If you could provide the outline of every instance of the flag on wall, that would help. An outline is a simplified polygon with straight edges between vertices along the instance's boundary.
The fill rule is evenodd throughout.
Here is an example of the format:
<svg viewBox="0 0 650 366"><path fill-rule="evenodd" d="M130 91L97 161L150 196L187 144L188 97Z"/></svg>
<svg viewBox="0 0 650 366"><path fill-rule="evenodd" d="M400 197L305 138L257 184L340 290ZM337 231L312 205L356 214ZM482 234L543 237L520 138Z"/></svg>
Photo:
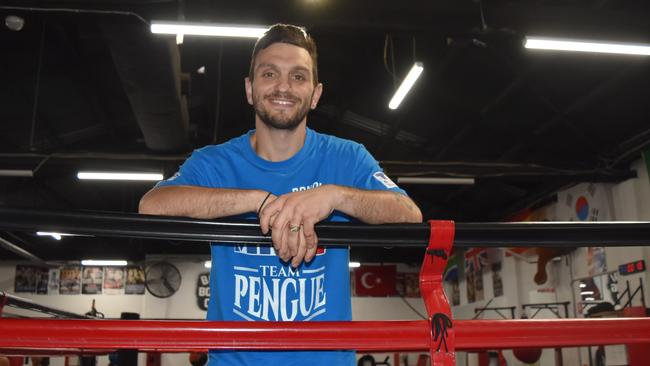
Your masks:
<svg viewBox="0 0 650 366"><path fill-rule="evenodd" d="M483 248L472 248L464 252L465 273L474 273L480 271L488 262L487 251Z"/></svg>
<svg viewBox="0 0 650 366"><path fill-rule="evenodd" d="M364 265L354 270L354 276L355 280L354 291L355 296L372 296L379 297L396 295L396 265L384 265L378 266L374 265Z"/></svg>
<svg viewBox="0 0 650 366"><path fill-rule="evenodd" d="M459 275L459 256L455 253L449 257L443 276L444 281L458 281Z"/></svg>

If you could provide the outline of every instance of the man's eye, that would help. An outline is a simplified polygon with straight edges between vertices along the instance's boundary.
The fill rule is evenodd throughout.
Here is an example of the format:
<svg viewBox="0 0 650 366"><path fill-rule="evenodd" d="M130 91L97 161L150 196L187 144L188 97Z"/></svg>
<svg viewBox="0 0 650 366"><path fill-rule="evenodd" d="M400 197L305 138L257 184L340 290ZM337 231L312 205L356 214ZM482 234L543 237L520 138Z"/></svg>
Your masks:
<svg viewBox="0 0 650 366"><path fill-rule="evenodd" d="M274 73L270 71L267 71L262 73L262 77L266 78L270 78L274 76Z"/></svg>
<svg viewBox="0 0 650 366"><path fill-rule="evenodd" d="M306 80L305 76L304 76L301 74L294 74L294 79L297 80L302 81Z"/></svg>

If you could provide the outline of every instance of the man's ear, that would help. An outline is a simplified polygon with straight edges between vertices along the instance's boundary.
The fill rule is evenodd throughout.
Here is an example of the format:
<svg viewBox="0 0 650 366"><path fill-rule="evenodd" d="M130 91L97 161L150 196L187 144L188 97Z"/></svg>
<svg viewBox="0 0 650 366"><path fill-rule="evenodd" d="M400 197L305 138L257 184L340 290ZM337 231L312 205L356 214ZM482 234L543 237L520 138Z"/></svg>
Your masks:
<svg viewBox="0 0 650 366"><path fill-rule="evenodd" d="M245 77L245 91L247 100L250 105L253 105L252 86L252 83L249 78L250 77Z"/></svg>
<svg viewBox="0 0 650 366"><path fill-rule="evenodd" d="M322 83L318 83L313 92L312 95L310 107L312 110L316 108L318 104L318 102L322 94L323 89L323 85Z"/></svg>

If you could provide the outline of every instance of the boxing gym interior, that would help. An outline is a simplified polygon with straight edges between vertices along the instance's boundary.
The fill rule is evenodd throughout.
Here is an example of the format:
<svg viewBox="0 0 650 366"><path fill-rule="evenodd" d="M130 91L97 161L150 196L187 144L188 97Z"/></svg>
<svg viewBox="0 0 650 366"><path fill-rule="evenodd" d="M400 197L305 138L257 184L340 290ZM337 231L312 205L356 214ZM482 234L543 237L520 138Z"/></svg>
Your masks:
<svg viewBox="0 0 650 366"><path fill-rule="evenodd" d="M195 0L0 0L0 366L204 366L210 349L355 349L358 366L493 366L640 366L650 364L650 319L648 313L650 239L650 3L640 0L537 0L344 1L338 0L223 1ZM256 35L197 34L187 26L265 29L276 22L302 26L318 45L318 71L324 94L306 119L309 129L362 143L392 181L404 189L423 212L423 224L398 224L389 231L363 224L315 227L322 242L349 244L352 321L320 328L316 322L243 322L238 332L225 329L234 325L205 321L210 291L210 240L238 237L228 220L212 231L210 221L138 216L139 199L160 180L170 178L196 148L227 141L254 128L255 115L243 92ZM100 179L92 173L139 173L144 177ZM257 226L244 234L264 242Z"/></svg>

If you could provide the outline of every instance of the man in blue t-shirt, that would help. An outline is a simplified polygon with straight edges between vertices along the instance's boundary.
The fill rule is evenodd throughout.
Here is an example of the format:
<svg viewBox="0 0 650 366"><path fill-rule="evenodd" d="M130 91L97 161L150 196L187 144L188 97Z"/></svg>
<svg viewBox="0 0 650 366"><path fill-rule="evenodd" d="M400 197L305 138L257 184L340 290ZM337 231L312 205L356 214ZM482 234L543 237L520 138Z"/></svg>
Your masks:
<svg viewBox="0 0 650 366"><path fill-rule="evenodd" d="M197 149L173 177L159 183L140 200L140 213L201 218L237 217L260 220L262 233L271 232L273 245L256 245L212 243L211 295L207 318L211 320L282 321L318 321L351 320L351 308L348 265L349 253L347 247L319 247L314 225L323 220L348 221L352 218L368 223L422 222L421 212L408 196L387 177L372 156L358 143L318 133L306 127L306 115L317 106L323 87L318 81L316 45L301 28L289 25L274 25L260 38L254 47L249 74L245 80L246 98L255 110L255 129L226 143ZM354 364L354 352L338 351L263 352L259 351L211 351L210 366L268 364L324 366Z"/></svg>

